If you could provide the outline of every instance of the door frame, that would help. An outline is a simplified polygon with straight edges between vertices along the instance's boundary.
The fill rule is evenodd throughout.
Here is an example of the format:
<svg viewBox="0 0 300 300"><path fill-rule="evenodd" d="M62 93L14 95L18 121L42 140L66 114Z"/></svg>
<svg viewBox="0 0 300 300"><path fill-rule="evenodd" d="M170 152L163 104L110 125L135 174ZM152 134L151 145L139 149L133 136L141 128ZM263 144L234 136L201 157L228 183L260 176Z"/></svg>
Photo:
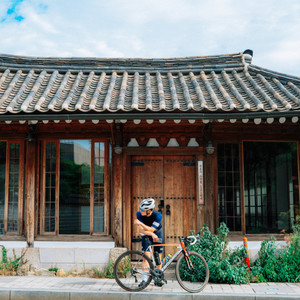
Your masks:
<svg viewBox="0 0 300 300"><path fill-rule="evenodd" d="M131 209L131 203L132 197L131 188L132 184L131 180L132 174L132 170L131 166L132 156L146 156L159 155L163 156L170 155L194 156L196 161L203 161L205 156L203 147L171 147L165 148L159 147L155 148L139 147L123 147L123 161L122 176L123 180L122 185L123 186L122 195L123 200L122 203L123 233L122 243L124 247L131 249L131 234L132 230L131 225L132 216ZM199 203L199 181L196 177L196 190L197 212L197 231L201 227L204 214L204 205ZM196 176L198 177L198 171Z"/></svg>

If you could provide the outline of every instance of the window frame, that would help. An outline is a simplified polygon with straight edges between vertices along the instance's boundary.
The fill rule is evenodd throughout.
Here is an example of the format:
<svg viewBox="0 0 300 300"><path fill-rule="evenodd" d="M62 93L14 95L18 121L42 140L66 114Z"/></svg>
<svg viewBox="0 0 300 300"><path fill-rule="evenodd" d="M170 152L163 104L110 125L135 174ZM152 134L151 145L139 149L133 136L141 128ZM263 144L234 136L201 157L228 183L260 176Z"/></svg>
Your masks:
<svg viewBox="0 0 300 300"><path fill-rule="evenodd" d="M247 234L246 227L245 204L245 194L244 187L245 189L244 158L244 142L258 142L265 143L269 142L282 143L296 143L297 147L297 156L298 184L300 187L300 141L296 140L268 140L246 139L235 141L237 140L228 141L220 140L215 143L218 144L236 144L239 146L239 150L240 178L240 185L241 207L241 231L230 232L232 236L235 236L241 234L249 236L257 237L262 236L262 237L269 236L270 234L263 233ZM215 190L216 194L215 200L216 206L216 216L217 228L219 225L219 212L218 189L218 168L216 163L216 186ZM277 233L272 235L281 238L284 234ZM300 206L300 188L299 190L299 208ZM216 161L218 158L216 154Z"/></svg>
<svg viewBox="0 0 300 300"><path fill-rule="evenodd" d="M25 147L24 140L8 140L2 139L0 140L6 142L6 160L5 181L5 185L4 214L4 232L2 237L9 236L23 236L24 211L24 187L25 165ZM17 232L7 232L8 228L9 198L9 192L10 170L10 144L20 144L19 157L19 168L18 191L18 221Z"/></svg>
<svg viewBox="0 0 300 300"><path fill-rule="evenodd" d="M92 236L96 237L107 236L109 235L109 198L110 192L109 151L109 139L83 138L77 138L67 137L69 138L41 139L41 168L40 172L41 176L40 183L40 209L39 213L40 221L39 227L40 235L45 236L52 236L69 237L74 236L81 237ZM91 162L90 185L90 232L87 234L82 234L78 235L74 234L59 234L59 189L60 181L59 183L60 171L60 140L87 140L91 141ZM56 152L55 197L55 230L52 232L45 232L45 210L46 188L46 147L47 143L56 143ZM104 143L104 217L104 225L103 232L94 232L94 180L95 172L94 168L95 158L95 143Z"/></svg>

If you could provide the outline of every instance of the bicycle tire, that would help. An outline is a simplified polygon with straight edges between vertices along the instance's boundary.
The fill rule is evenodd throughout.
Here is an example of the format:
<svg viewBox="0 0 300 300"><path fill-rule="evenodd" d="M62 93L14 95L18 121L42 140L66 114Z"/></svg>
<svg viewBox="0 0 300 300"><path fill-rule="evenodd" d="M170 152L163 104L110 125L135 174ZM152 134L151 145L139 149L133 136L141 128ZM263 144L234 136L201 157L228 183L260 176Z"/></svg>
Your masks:
<svg viewBox="0 0 300 300"><path fill-rule="evenodd" d="M176 277L178 282L183 289L191 293L195 293L199 292L203 290L207 284L209 279L209 269L207 264L204 258L197 252L192 251L188 253L195 268L189 270L184 254L181 254L177 262L175 270Z"/></svg>
<svg viewBox="0 0 300 300"><path fill-rule="evenodd" d="M148 275L147 279L143 285L141 285L142 281L142 272L146 275L149 274L149 269L154 269L152 262L149 257L142 252L134 250L129 251L125 252L118 257L115 263L114 268L114 277L118 285L125 290L135 292L141 291L149 285L152 279L152 277ZM142 268L142 262L144 258L148 263L148 269Z"/></svg>

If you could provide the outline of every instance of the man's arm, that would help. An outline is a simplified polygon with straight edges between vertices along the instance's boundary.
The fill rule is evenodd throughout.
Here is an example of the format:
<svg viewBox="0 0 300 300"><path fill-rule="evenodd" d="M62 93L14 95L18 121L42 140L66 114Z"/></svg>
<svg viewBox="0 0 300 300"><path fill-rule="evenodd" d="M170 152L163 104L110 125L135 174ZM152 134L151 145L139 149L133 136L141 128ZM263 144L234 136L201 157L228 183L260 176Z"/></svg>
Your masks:
<svg viewBox="0 0 300 300"><path fill-rule="evenodd" d="M141 227L143 231L154 232L156 229L153 227L148 226L146 225L142 222L140 220L136 219L134 222L134 224L138 225L140 229Z"/></svg>
<svg viewBox="0 0 300 300"><path fill-rule="evenodd" d="M157 235L154 232L156 229L153 227L148 226L143 223L137 219L134 222L134 224L138 225L139 231L139 232L152 237L154 241L157 241L158 239Z"/></svg>

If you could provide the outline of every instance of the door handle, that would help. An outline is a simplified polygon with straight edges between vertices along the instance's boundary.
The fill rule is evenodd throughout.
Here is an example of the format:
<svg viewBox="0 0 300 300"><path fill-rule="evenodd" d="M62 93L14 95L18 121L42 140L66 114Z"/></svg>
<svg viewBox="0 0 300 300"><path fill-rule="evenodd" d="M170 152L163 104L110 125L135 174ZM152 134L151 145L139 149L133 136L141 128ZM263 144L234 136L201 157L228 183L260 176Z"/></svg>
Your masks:
<svg viewBox="0 0 300 300"><path fill-rule="evenodd" d="M166 215L170 215L170 205L166 205Z"/></svg>
<svg viewBox="0 0 300 300"><path fill-rule="evenodd" d="M164 207L164 199L161 199L159 205L158 206L159 210L157 211L162 212L162 210Z"/></svg>

